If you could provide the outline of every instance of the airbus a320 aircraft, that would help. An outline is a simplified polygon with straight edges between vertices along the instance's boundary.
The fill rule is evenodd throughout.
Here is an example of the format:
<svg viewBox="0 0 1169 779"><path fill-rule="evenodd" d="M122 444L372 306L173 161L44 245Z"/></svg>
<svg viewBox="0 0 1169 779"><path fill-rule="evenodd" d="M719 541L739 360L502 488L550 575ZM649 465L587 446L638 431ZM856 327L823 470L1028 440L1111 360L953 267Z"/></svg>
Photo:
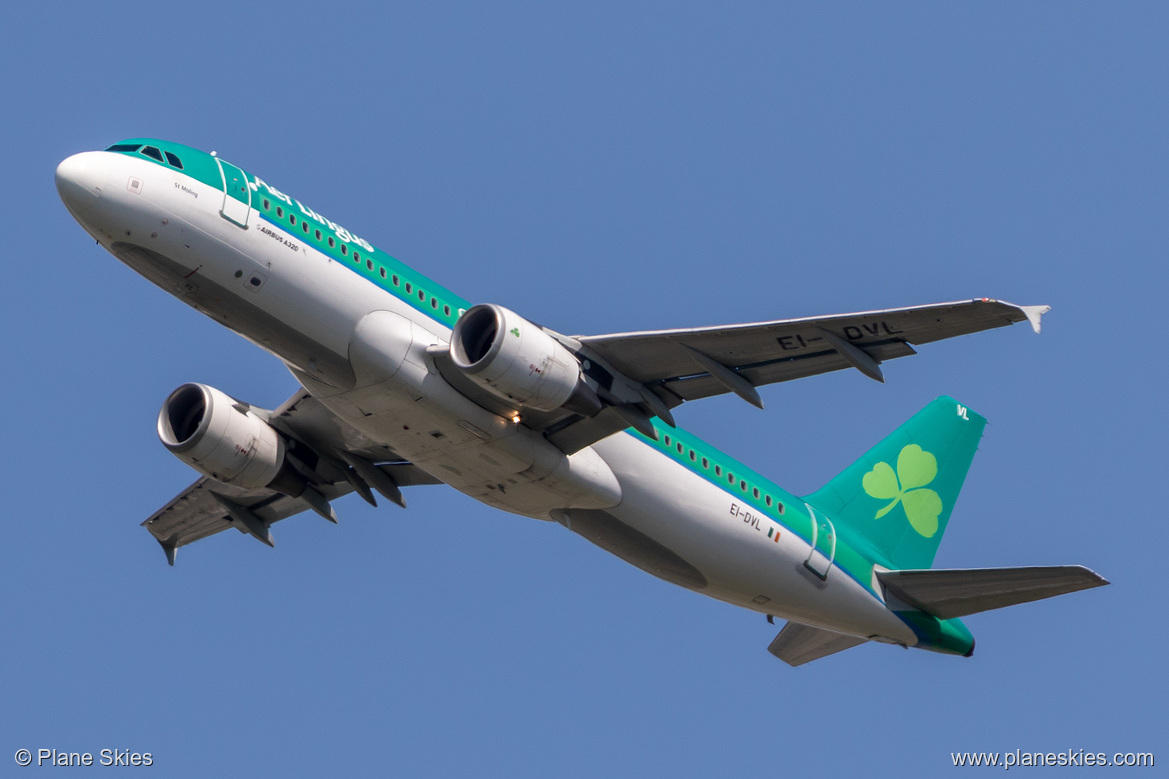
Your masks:
<svg viewBox="0 0 1169 779"><path fill-rule="evenodd" d="M984 427L985 419L949 397L938 398L815 493L800 498L676 426L672 411L683 403L730 391L762 408L758 386L850 367L883 381L881 362L915 353L913 346L1027 320L1037 333L1045 306L1020 306L989 299L754 324L568 337L494 304L472 304L221 156L155 139L133 139L66 158L56 170L56 186L70 213L101 246L152 282L281 359L304 388L272 412L208 386L185 383L165 400L156 425L164 446L203 475L143 523L174 565L177 548L232 527L272 546L271 524L308 509L336 523L333 501L353 490L375 506L375 492L404 507L403 487L444 483L491 506L532 518L554 521L643 570L683 587L787 622L768 649L795 666L871 641L970 656L975 641L958 617L1108 583L1080 566L952 570L930 568Z"/></svg>

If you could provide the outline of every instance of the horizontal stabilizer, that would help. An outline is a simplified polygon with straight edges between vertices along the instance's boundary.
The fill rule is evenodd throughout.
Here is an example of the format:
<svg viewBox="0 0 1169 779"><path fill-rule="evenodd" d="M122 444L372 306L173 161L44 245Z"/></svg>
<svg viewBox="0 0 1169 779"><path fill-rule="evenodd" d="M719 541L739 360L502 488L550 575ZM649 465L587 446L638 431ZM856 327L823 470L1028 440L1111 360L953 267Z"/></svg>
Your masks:
<svg viewBox="0 0 1169 779"><path fill-rule="evenodd" d="M768 651L791 666L798 666L853 647L865 643L867 639L814 627L794 622L788 622L768 647Z"/></svg>
<svg viewBox="0 0 1169 779"><path fill-rule="evenodd" d="M942 619L950 619L1109 584L1102 576L1082 566L1004 568L879 571L877 576L888 591L909 605Z"/></svg>

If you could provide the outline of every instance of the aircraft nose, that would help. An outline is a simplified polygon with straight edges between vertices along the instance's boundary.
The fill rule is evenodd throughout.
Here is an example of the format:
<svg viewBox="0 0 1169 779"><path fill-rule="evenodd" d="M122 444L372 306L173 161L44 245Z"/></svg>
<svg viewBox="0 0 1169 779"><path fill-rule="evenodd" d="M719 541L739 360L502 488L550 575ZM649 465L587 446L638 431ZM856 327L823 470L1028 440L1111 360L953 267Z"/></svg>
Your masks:
<svg viewBox="0 0 1169 779"><path fill-rule="evenodd" d="M55 179L59 195L67 207L76 214L83 213L101 197L103 189L107 186L109 168L108 155L103 152L83 152L69 157L62 161L56 170Z"/></svg>

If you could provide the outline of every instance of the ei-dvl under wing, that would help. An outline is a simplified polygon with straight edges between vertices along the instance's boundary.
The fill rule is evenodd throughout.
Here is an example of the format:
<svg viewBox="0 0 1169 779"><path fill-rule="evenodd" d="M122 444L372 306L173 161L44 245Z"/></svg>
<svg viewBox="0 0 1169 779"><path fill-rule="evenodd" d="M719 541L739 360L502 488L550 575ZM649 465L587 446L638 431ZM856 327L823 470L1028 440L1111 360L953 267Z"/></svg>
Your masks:
<svg viewBox="0 0 1169 779"><path fill-rule="evenodd" d="M216 427L215 412L236 419L259 420L281 433L282 474L277 481L280 490L267 486L242 485L203 476L142 523L164 549L169 563L175 565L176 549L233 527L273 547L271 527L274 522L310 510L335 523L338 518L330 502L355 490L376 507L375 491L390 501L405 506L400 487L442 483L395 454L391 449L370 440L337 418L306 391L300 391L274 411L266 411L228 397L211 388L188 383L172 393L160 414L159 431L169 449L176 441L193 441L209 427Z"/></svg>
<svg viewBox="0 0 1169 779"><path fill-rule="evenodd" d="M881 364L889 359L916 354L915 346L1026 321L1039 333L1041 316L1051 309L1047 306L1022 306L982 297L974 300L745 324L584 336L554 335L578 357L584 373L596 386L604 409L591 415L560 409L546 413L527 411L524 424L541 431L558 448L569 454L630 426L655 438L647 418L655 415L673 427L672 409L687 401L732 392L762 409L763 403L755 387L854 367L872 379L884 382ZM506 414L506 406L468 381L439 346L430 351L444 377L461 392L488 409Z"/></svg>

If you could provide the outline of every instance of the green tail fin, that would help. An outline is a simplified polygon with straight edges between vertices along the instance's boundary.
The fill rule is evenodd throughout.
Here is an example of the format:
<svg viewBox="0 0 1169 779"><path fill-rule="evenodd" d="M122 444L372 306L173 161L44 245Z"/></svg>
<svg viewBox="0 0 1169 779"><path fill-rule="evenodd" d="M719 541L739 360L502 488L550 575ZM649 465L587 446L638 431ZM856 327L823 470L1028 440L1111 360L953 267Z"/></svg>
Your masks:
<svg viewBox="0 0 1169 779"><path fill-rule="evenodd" d="M869 547L876 561L894 569L930 568L987 421L948 396L936 399L815 493L804 498L811 506L827 514L837 525L839 533L855 540L860 548Z"/></svg>

